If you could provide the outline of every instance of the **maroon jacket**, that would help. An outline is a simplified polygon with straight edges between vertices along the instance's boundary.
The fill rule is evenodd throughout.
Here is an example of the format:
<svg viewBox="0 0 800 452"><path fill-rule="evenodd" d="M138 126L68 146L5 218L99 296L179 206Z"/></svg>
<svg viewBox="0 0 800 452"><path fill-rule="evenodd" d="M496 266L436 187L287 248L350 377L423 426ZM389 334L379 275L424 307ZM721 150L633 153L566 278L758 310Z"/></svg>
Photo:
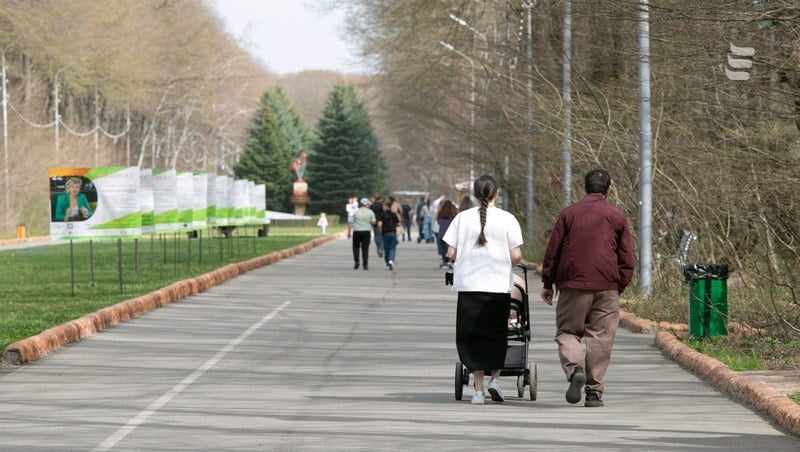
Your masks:
<svg viewBox="0 0 800 452"><path fill-rule="evenodd" d="M631 281L633 270L633 259L629 227L623 213L605 200L601 194L589 194L581 201L563 209L553 228L543 261L542 280L545 289L551 289L554 283L559 291L566 288L592 290L618 290L621 294Z"/></svg>

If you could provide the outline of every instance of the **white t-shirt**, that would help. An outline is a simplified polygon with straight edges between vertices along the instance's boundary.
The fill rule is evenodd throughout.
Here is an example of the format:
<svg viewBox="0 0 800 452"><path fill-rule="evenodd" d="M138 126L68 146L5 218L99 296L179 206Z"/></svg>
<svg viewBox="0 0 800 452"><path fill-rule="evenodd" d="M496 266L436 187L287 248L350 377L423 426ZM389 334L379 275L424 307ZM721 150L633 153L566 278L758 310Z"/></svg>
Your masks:
<svg viewBox="0 0 800 452"><path fill-rule="evenodd" d="M496 293L511 293L513 288L512 270L510 250L523 244L520 225L513 215L501 209L494 207L487 207L484 232L487 242L483 247L478 247L476 242L480 232L479 206L458 213L444 235L443 240L450 246L456 248L457 252L454 268L453 290L461 292L474 291Z"/></svg>
<svg viewBox="0 0 800 452"><path fill-rule="evenodd" d="M439 233L439 228L438 221L436 221L436 217L438 213L437 210L441 204L444 198L440 197L435 200L431 203L430 211L432 216L431 221L431 232L435 234Z"/></svg>
<svg viewBox="0 0 800 452"><path fill-rule="evenodd" d="M356 202L351 202L346 205L346 211L348 216L352 216L358 208L358 203Z"/></svg>

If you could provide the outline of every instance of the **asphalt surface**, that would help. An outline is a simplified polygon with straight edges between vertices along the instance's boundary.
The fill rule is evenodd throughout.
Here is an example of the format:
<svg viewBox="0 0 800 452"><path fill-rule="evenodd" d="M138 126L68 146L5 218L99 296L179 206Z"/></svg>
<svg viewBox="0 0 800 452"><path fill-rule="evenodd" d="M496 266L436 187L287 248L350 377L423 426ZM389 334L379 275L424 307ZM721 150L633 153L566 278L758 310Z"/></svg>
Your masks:
<svg viewBox="0 0 800 452"><path fill-rule="evenodd" d="M353 270L349 242L342 238L243 275L231 281L95 335L27 366L0 368L0 450L398 450L416 447L441 450L476 450L490 447L560 451L584 447L599 451L638 450L800 450L798 438L788 435L747 407L663 357L653 343L653 335L619 331L607 379L604 408L589 408L565 402L566 384L558 363L554 334L554 309L539 302L536 277L529 278L534 323L530 359L538 368L538 400L518 399L514 377L501 378L508 401L477 406L469 404L470 388L465 388L463 401L454 399L455 344L455 294L445 287L433 245L400 242L396 270L389 272L371 249L370 271Z"/></svg>

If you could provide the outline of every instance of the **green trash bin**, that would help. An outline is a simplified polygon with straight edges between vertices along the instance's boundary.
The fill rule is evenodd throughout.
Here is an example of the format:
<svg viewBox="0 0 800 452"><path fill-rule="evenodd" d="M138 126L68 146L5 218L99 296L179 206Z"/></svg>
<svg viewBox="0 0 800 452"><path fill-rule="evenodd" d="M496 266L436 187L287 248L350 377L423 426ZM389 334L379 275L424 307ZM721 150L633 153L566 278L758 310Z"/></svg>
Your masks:
<svg viewBox="0 0 800 452"><path fill-rule="evenodd" d="M727 327L727 282L729 271L727 264L686 264L684 268L684 276L690 287L688 296L689 316L689 332L692 337L708 337L728 334Z"/></svg>

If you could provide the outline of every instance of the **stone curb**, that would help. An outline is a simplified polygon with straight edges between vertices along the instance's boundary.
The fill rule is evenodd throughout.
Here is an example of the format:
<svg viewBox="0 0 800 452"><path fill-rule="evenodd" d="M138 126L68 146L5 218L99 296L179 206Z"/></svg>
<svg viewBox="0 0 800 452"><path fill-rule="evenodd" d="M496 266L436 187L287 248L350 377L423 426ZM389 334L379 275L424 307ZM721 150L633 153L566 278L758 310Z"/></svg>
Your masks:
<svg viewBox="0 0 800 452"><path fill-rule="evenodd" d="M800 405L767 384L732 370L720 361L694 350L680 341L677 336L687 331L687 326L680 324L658 323L643 319L622 310L620 316L620 324L636 332L644 332L655 331L654 338L655 345L660 348L665 355L734 397L750 405L771 418L778 424L796 436L800 436ZM740 334L749 334L752 330L743 325L731 325L733 330Z"/></svg>
<svg viewBox="0 0 800 452"><path fill-rule="evenodd" d="M343 232L320 237L293 247L253 258L243 262L230 264L205 274L192 278L176 282L154 292L107 307L74 320L48 329L39 334L10 344L4 351L2 357L4 364L19 365L35 361L67 344L81 340L94 333L99 332L111 326L140 316L152 310L203 291L232 279L241 274L307 251L328 241L342 237L347 233Z"/></svg>
<svg viewBox="0 0 800 452"><path fill-rule="evenodd" d="M44 241L50 240L50 236L34 236L36 237L16 238L4 239L0 240L0 246L21 243Z"/></svg>

